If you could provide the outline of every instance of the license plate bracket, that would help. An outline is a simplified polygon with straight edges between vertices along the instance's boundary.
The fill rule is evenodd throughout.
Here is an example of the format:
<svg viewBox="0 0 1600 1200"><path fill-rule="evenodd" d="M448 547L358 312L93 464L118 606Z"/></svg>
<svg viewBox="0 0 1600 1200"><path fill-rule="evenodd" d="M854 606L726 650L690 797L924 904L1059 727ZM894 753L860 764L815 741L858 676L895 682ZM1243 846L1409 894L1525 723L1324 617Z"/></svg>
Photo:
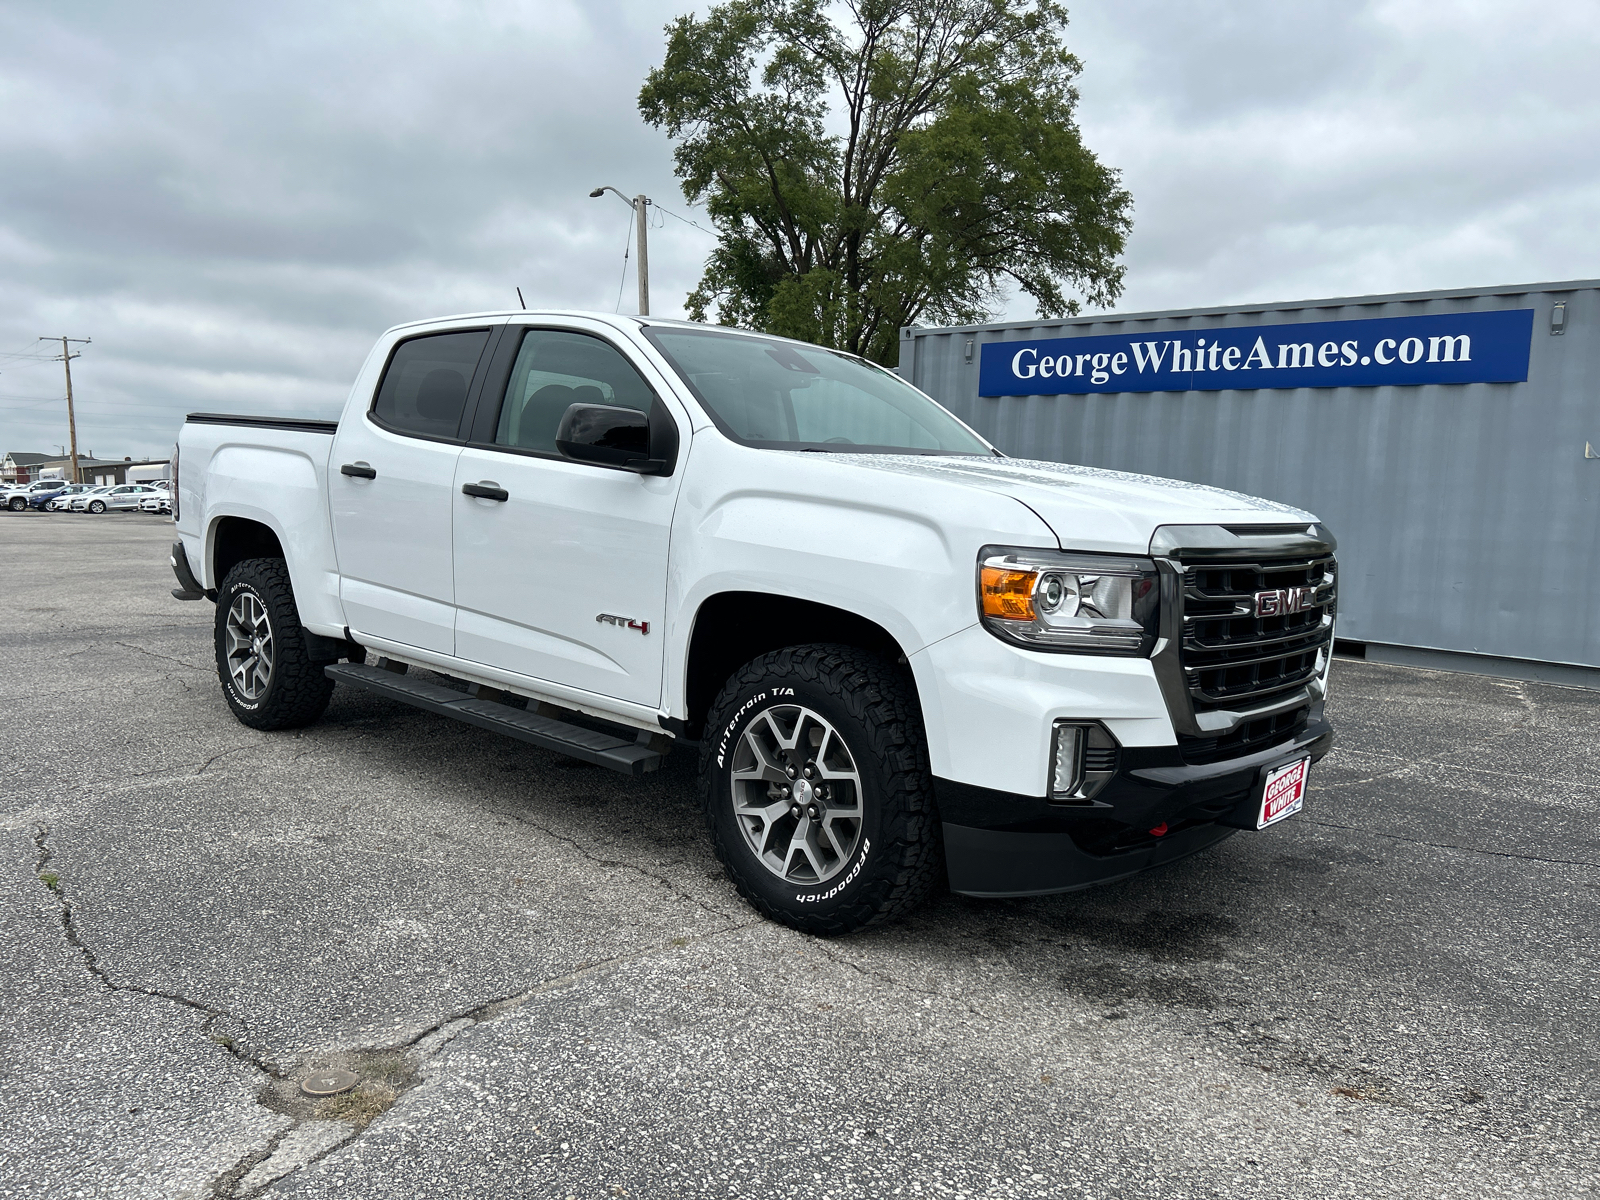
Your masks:
<svg viewBox="0 0 1600 1200"><path fill-rule="evenodd" d="M1311 757L1307 755L1264 772L1256 810L1256 829L1263 829L1301 811L1306 793Z"/></svg>

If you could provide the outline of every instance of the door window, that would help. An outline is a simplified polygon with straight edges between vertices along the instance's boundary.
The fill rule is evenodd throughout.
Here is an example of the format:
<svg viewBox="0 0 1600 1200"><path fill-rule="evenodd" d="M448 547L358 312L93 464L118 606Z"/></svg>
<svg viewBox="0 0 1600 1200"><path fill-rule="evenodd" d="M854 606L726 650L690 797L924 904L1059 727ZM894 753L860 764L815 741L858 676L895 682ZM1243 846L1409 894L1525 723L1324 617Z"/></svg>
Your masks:
<svg viewBox="0 0 1600 1200"><path fill-rule="evenodd" d="M535 329L526 331L511 373L494 440L497 445L556 456L555 438L561 419L571 405L579 403L608 404L649 412L655 394L621 353L603 339L575 332Z"/></svg>
<svg viewBox="0 0 1600 1200"><path fill-rule="evenodd" d="M378 423L397 432L451 440L457 436L473 373L489 336L488 330L471 330L417 337L401 343L392 354L371 413Z"/></svg>

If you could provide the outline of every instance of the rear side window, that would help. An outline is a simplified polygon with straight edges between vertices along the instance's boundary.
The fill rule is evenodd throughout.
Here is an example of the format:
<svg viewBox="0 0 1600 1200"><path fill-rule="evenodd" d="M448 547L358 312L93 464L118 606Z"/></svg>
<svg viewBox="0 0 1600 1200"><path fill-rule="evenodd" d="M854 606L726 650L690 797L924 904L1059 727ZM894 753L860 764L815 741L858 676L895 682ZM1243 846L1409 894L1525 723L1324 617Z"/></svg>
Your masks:
<svg viewBox="0 0 1600 1200"><path fill-rule="evenodd" d="M486 329L421 336L399 344L389 362L372 411L378 422L399 432L438 438L453 438L457 435L472 377L490 333Z"/></svg>
<svg viewBox="0 0 1600 1200"><path fill-rule="evenodd" d="M555 438L561 419L571 405L581 403L615 405L649 413L655 395L620 351L601 339L580 333L533 329L525 333L509 381L494 440L497 445L556 455Z"/></svg>

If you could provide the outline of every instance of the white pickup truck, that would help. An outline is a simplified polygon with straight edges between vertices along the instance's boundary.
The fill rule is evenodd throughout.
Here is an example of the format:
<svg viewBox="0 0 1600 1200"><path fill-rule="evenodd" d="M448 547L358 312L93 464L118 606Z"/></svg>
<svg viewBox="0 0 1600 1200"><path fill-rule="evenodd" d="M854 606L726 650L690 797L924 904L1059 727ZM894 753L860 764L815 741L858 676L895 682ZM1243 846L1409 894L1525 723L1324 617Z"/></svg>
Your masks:
<svg viewBox="0 0 1600 1200"><path fill-rule="evenodd" d="M215 651L224 696L239 720L260 730L302 726L319 718L336 683L361 688L633 775L651 772L676 745L697 749L709 830L733 884L762 913L811 933L841 933L905 913L940 882L973 897L1065 892L1163 864L1300 810L1309 766L1333 745L1323 706L1333 640L1336 542L1310 513L1214 488L1004 455L921 392L868 361L802 343L680 321L520 310L420 322L388 330L365 362L339 422L191 414L174 455L177 597L216 602Z"/></svg>

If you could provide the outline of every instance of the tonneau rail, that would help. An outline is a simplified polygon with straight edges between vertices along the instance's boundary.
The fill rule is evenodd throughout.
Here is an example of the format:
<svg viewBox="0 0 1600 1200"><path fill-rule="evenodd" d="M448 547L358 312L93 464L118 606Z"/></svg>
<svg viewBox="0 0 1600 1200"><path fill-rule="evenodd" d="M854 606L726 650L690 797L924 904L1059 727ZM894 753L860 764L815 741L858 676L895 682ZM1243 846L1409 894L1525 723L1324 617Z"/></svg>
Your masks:
<svg viewBox="0 0 1600 1200"><path fill-rule="evenodd" d="M187 423L227 425L238 425L259 428L278 429L332 435L337 432L338 422L301 418L203 413L189 413L186 418Z"/></svg>

